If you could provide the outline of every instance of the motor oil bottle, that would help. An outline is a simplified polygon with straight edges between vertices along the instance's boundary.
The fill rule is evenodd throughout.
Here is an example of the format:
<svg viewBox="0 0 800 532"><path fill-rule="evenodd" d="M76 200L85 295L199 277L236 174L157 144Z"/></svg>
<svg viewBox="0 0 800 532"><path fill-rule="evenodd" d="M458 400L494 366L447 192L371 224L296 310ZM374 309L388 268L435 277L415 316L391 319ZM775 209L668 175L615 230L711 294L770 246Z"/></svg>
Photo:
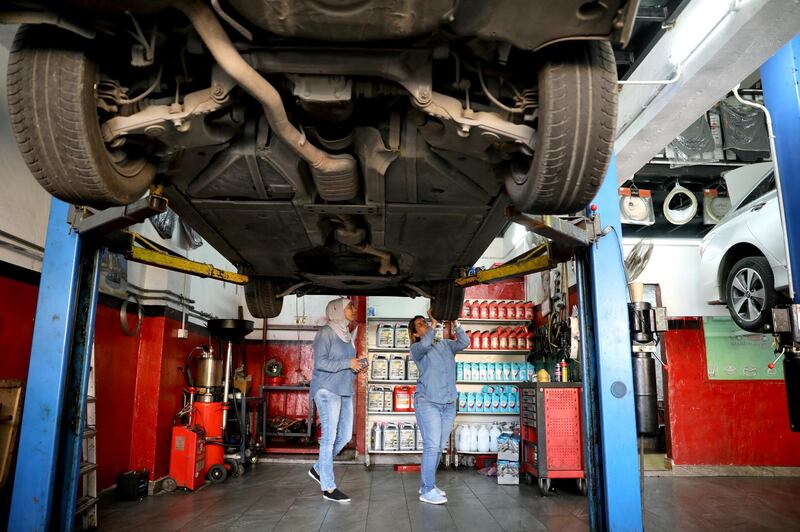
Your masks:
<svg viewBox="0 0 800 532"><path fill-rule="evenodd" d="M498 328L498 329L492 331L490 335L490 349L493 350L497 350L499 347L499 331L503 329L502 328Z"/></svg>
<svg viewBox="0 0 800 532"><path fill-rule="evenodd" d="M383 429L380 423L374 421L370 434L370 446L371 450L375 451L379 451L383 450Z"/></svg>
<svg viewBox="0 0 800 532"><path fill-rule="evenodd" d="M534 349L534 339L535 335L532 331L528 331L526 334L526 344L525 349L529 351Z"/></svg>
<svg viewBox="0 0 800 532"><path fill-rule="evenodd" d="M521 381L520 376L521 376L520 367L519 363L513 362L515 363L511 363L511 380L515 382Z"/></svg>
<svg viewBox="0 0 800 532"><path fill-rule="evenodd" d="M498 350L508 350L508 340L509 334L506 330L501 328L500 331L498 341Z"/></svg>
<svg viewBox="0 0 800 532"><path fill-rule="evenodd" d="M419 371L417 365L409 355L406 362L406 379L412 381L417 381L419 377Z"/></svg>
<svg viewBox="0 0 800 532"><path fill-rule="evenodd" d="M483 362L482 362L480 363L479 364L479 380L481 381L485 381L488 379L487 368L487 363Z"/></svg>
<svg viewBox="0 0 800 532"><path fill-rule="evenodd" d="M518 392L513 392L508 395L508 404L509 412L514 413L519 413L518 398Z"/></svg>
<svg viewBox="0 0 800 532"><path fill-rule="evenodd" d="M498 302L494 301L489 303L489 318L487 319L493 320L497 320L498 318Z"/></svg>
<svg viewBox="0 0 800 532"><path fill-rule="evenodd" d="M471 303L469 300L465 300L462 308L461 317L465 319L469 319L471 316Z"/></svg>
<svg viewBox="0 0 800 532"><path fill-rule="evenodd" d="M384 392L383 387L379 386L370 386L368 393L368 410L371 412L382 412L384 408Z"/></svg>
<svg viewBox="0 0 800 532"><path fill-rule="evenodd" d="M483 404L483 394L479 392L475 392L475 412L482 412L484 411Z"/></svg>
<svg viewBox="0 0 800 532"><path fill-rule="evenodd" d="M406 368L406 358L402 355L398 354L394 354L390 356L389 363L389 380L405 380L406 378L405 372Z"/></svg>
<svg viewBox="0 0 800 532"><path fill-rule="evenodd" d="M394 348L394 336L395 330L394 326L388 323L380 323L377 328L376 345L379 348Z"/></svg>
<svg viewBox="0 0 800 532"><path fill-rule="evenodd" d="M399 430L399 451L414 451L416 446L415 439L416 441L416 429L413 423L408 422L400 423Z"/></svg>
<svg viewBox="0 0 800 532"><path fill-rule="evenodd" d="M503 365L503 381L511 381L511 363L509 362L504 362Z"/></svg>
<svg viewBox="0 0 800 532"><path fill-rule="evenodd" d="M476 300L472 302L471 310L470 314L472 319L479 319L480 317L480 302Z"/></svg>
<svg viewBox="0 0 800 532"><path fill-rule="evenodd" d="M480 319L487 320L489 319L489 302L485 301L483 301L480 305Z"/></svg>
<svg viewBox="0 0 800 532"><path fill-rule="evenodd" d="M490 362L491 363L487 363L487 380L492 381L493 381L497 380L495 376L495 371L496 363Z"/></svg>
<svg viewBox="0 0 800 532"><path fill-rule="evenodd" d="M480 379L480 363L474 362L472 363L471 364L471 380L474 381L479 381Z"/></svg>
<svg viewBox="0 0 800 532"><path fill-rule="evenodd" d="M383 451L399 451L399 445L400 437L398 424L394 422L387 422L383 431Z"/></svg>
<svg viewBox="0 0 800 532"><path fill-rule="evenodd" d="M408 348L410 344L409 330L407 324L396 324L394 332L394 347L401 348Z"/></svg>
<svg viewBox="0 0 800 532"><path fill-rule="evenodd" d="M526 301L524 305L524 319L529 320L533 320L534 316L534 305L531 301Z"/></svg>
<svg viewBox="0 0 800 532"><path fill-rule="evenodd" d="M510 301L506 303L506 309L507 319L512 320L513 320L517 319L515 302L511 301Z"/></svg>
<svg viewBox="0 0 800 532"><path fill-rule="evenodd" d="M525 303L522 301L515 303L516 314L517 318L515 319L521 320L525 319Z"/></svg>
<svg viewBox="0 0 800 532"><path fill-rule="evenodd" d="M493 393L492 394L492 412L499 412L501 411L500 406L500 394L497 392Z"/></svg>
<svg viewBox="0 0 800 532"><path fill-rule="evenodd" d="M390 412L394 411L393 408L394 403L393 402L393 386L384 386L384 412Z"/></svg>
<svg viewBox="0 0 800 532"><path fill-rule="evenodd" d="M421 430L419 426L415 424L416 429L415 440L415 444L416 450L423 450L424 444L424 442Z"/></svg>
<svg viewBox="0 0 800 532"><path fill-rule="evenodd" d="M499 303L498 304L498 312L497 319L500 320L506 320L508 317L507 307L507 303L504 301Z"/></svg>
<svg viewBox="0 0 800 532"><path fill-rule="evenodd" d="M500 396L500 407L499 412L508 412L508 394L506 393L501 393Z"/></svg>
<svg viewBox="0 0 800 532"><path fill-rule="evenodd" d="M467 399L467 412L475 412L475 393L473 392L468 392Z"/></svg>
<svg viewBox="0 0 800 532"><path fill-rule="evenodd" d="M465 392L459 392L458 408L458 412L466 412L467 410L467 393Z"/></svg>
<svg viewBox="0 0 800 532"><path fill-rule="evenodd" d="M456 363L457 373L457 382L459 381L463 381L464 379L464 373L463 369L464 363L462 362L458 362Z"/></svg>
<svg viewBox="0 0 800 532"><path fill-rule="evenodd" d="M507 345L509 350L517 350L517 339L516 332L510 327L506 327L507 339Z"/></svg>
<svg viewBox="0 0 800 532"><path fill-rule="evenodd" d="M393 393L394 405L394 412L413 412L412 401L412 386L399 385L394 387Z"/></svg>
<svg viewBox="0 0 800 532"><path fill-rule="evenodd" d="M389 374L389 362L388 358L384 355L375 355L372 360L371 377L372 380L388 380Z"/></svg>
<svg viewBox="0 0 800 532"><path fill-rule="evenodd" d="M487 392L485 392L484 394L483 392L483 397L484 411L487 412L493 412L492 407L492 394Z"/></svg>
<svg viewBox="0 0 800 532"><path fill-rule="evenodd" d="M490 350L491 348L491 334L489 331L485 331L481 333L481 349L484 350Z"/></svg>
<svg viewBox="0 0 800 532"><path fill-rule="evenodd" d="M471 369L471 363L469 362L463 362L462 365L463 371L461 380L466 381L470 381L472 380Z"/></svg>

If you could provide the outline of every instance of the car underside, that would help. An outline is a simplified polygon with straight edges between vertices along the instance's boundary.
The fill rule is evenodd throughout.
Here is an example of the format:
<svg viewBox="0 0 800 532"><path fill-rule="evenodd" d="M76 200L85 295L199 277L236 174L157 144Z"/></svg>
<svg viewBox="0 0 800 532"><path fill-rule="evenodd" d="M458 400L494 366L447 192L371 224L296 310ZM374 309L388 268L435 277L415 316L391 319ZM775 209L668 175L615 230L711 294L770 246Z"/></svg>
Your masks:
<svg viewBox="0 0 800 532"><path fill-rule="evenodd" d="M585 207L601 184L610 157L616 118L616 73L610 41L625 42L638 2L413 0L279 0L211 2L109 2L84 0L31 6L29 1L0 14L2 22L22 22L8 68L9 105L18 144L35 178L57 198L98 208L134 202L154 184L162 185L172 208L253 281L247 290L249 310L259 318L279 313L281 296L291 293L383 294L433 297L445 319L459 307L461 296L449 280L474 263L506 223L506 206L533 213L573 213Z"/></svg>

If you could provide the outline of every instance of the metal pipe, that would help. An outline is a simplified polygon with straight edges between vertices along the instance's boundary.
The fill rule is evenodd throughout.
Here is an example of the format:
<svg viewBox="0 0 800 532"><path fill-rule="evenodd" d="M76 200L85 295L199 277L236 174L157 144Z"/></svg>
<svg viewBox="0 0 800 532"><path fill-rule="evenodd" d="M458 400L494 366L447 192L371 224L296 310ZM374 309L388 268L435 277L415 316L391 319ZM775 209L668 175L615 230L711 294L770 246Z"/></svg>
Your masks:
<svg viewBox="0 0 800 532"><path fill-rule="evenodd" d="M278 137L282 140L300 157L310 165L312 174L327 176L339 176L356 173L356 161L350 155L340 155L334 156L319 149L307 141L306 136L290 123L279 93L266 79L247 63L236 49L217 18L208 6L198 0L184 0L177 5L190 20L199 36L221 68L249 94L262 104L268 123Z"/></svg>
<svg viewBox="0 0 800 532"><path fill-rule="evenodd" d="M228 396L230 388L230 370L232 363L232 341L227 341L227 349L225 362L224 377L223 402L222 422L223 438L227 420L227 414L229 406L228 400Z"/></svg>
<svg viewBox="0 0 800 532"><path fill-rule="evenodd" d="M790 299L794 300L795 294L793 278L791 266L791 257L788 242L787 226L785 218L782 184L779 169L777 162L777 155L774 132L770 113L766 106L759 104L755 102L743 99L739 93L740 82L732 91L737 100L744 105L758 109L764 112L766 119L769 140L779 205L780 218L783 230L783 245L786 258L786 267L788 272L789 292Z"/></svg>
<svg viewBox="0 0 800 532"><path fill-rule="evenodd" d="M680 64L676 66L676 69L671 78L664 80L621 80L616 83L619 85L668 85L676 83L680 79L682 72L682 65Z"/></svg>

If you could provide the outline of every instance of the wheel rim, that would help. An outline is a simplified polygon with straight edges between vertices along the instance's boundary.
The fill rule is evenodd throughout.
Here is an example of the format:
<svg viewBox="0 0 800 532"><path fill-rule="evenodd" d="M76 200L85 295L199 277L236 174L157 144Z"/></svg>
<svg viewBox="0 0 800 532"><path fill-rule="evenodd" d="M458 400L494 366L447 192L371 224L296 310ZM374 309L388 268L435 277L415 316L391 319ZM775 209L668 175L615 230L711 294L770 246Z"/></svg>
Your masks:
<svg viewBox="0 0 800 532"><path fill-rule="evenodd" d="M753 268L742 268L734 277L731 287L731 297L732 309L741 320L748 322L754 322L760 317L764 310L766 299L766 293L764 283L760 275Z"/></svg>

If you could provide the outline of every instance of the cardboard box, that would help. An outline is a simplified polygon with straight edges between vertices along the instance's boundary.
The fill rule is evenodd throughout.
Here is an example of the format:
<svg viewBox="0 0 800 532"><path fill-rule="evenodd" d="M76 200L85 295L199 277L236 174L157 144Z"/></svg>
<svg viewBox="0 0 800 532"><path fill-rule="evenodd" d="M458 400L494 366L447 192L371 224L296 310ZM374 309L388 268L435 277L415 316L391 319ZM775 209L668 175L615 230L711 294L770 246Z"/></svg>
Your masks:
<svg viewBox="0 0 800 532"><path fill-rule="evenodd" d="M519 462L517 461L498 460L497 465L497 480L499 485L519 485Z"/></svg>
<svg viewBox="0 0 800 532"><path fill-rule="evenodd" d="M515 436L510 434L505 433L498 436L498 460L509 461L519 461L519 452L520 440L519 436Z"/></svg>

